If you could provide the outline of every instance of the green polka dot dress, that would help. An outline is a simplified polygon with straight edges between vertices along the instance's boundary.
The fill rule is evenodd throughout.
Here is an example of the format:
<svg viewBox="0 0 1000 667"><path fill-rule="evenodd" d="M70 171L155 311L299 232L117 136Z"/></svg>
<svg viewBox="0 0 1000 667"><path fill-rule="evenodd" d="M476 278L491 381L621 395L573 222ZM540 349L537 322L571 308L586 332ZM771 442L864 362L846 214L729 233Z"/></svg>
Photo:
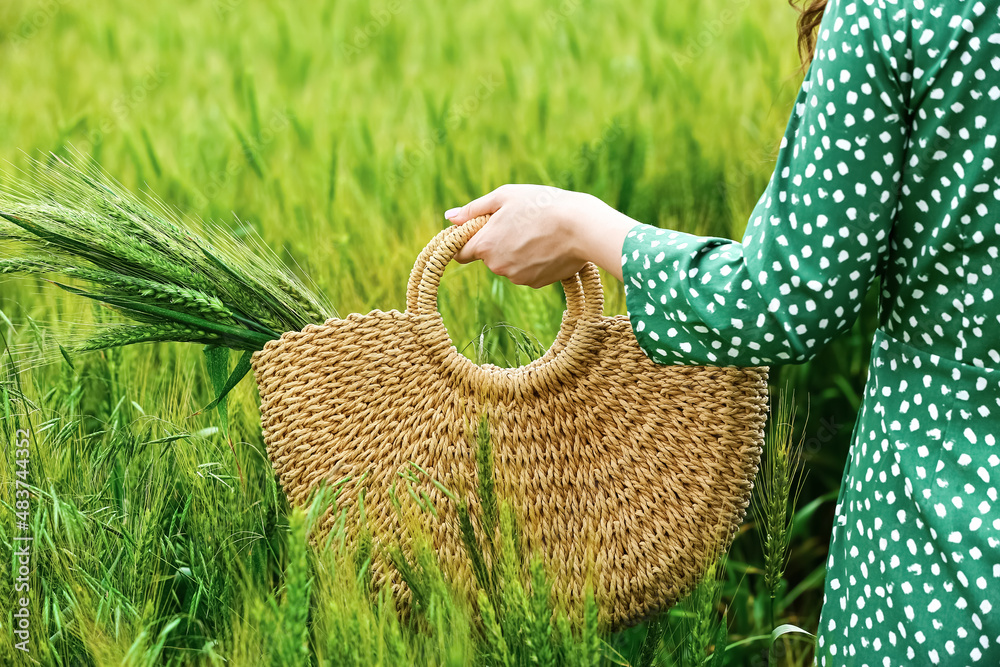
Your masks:
<svg viewBox="0 0 1000 667"><path fill-rule="evenodd" d="M626 237L622 260L628 311L637 340L651 359L664 364L756 365L803 362L851 327L876 276L881 278L880 306L869 377L837 503L817 645L819 665L1000 665L1000 280L1000 17L999 0L831 0L821 24L816 55L797 98L769 185L756 205L741 243L637 225Z"/></svg>

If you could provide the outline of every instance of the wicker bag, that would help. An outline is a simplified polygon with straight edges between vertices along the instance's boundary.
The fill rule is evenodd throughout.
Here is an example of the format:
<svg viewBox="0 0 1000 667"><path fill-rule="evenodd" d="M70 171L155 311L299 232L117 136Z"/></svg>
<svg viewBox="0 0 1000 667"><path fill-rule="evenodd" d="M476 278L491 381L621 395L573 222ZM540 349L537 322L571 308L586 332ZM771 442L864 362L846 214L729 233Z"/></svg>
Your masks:
<svg viewBox="0 0 1000 667"><path fill-rule="evenodd" d="M261 399L261 423L269 457L291 504L303 505L318 480L344 481L337 503L347 508L348 527L357 514L358 479L365 473L364 511L376 544L393 539L406 546L410 538L388 493L410 461L417 464L447 488L459 489L476 515L476 426L482 414L488 417L496 472L496 494L514 506L525 546L541 555L560 599L579 604L590 572L603 626L616 630L668 607L693 587L709 562L730 544L745 514L760 456L767 405L767 368L668 366L654 364L641 352L626 316L602 317L603 295L597 267L589 264L576 276L563 282L567 305L559 335L544 357L514 370L474 363L455 350L437 307L437 292L444 267L489 217L484 216L439 233L418 257L408 283L406 312L375 310L286 333L253 355L252 364ZM457 584L474 590L470 564L456 526L456 507L433 483L423 490L437 512L421 514L443 566ZM377 584L391 584L398 601L407 602L409 591L378 549L372 566ZM317 543L339 519L331 510L320 521L311 538Z"/></svg>

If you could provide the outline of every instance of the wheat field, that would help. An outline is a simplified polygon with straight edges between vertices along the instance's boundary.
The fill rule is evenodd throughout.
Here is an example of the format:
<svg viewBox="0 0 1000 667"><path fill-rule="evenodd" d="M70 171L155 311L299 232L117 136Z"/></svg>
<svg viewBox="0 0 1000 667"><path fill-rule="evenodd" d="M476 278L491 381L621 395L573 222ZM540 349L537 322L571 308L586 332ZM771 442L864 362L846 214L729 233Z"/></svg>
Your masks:
<svg viewBox="0 0 1000 667"><path fill-rule="evenodd" d="M784 1L717 0L619 3L602 0L502 0L498 3L208 0L145 1L6 0L0 10L0 190L32 177L57 158L102 170L143 201L160 201L187 226L205 235L218 225L237 238L263 243L276 260L328 301L336 315L404 307L406 280L417 253L445 223L443 212L507 182L543 183L592 193L640 221L695 233L738 239L767 180L800 81L793 11ZM19 650L14 603L0 620L0 663L48 665L722 665L809 664L812 647L803 633L771 634L782 625L816 631L832 506L864 377L872 318L864 316L849 336L808 364L774 371L774 385L794 389L798 416L793 432L771 436L767 446L788 452L801 439L809 479L791 513L788 456L758 515L749 515L729 555L691 597L661 617L613 635L599 632L591 612L582 627L542 623L546 599L506 598L477 615L450 598L427 553L415 572L429 605L412 625L365 591L363 554L313 552L304 545L309 516L289 510L263 450L255 385L247 377L229 395L225 423L217 410L200 411L215 395L201 344L156 342L63 355L58 345L117 316L40 278L0 275L0 331L5 335L0 403L5 458L0 463L0 550L12 573L0 578L2 599L18 601L18 474L32 486L27 516L32 536L29 650ZM543 352L556 336L564 304L559 288L519 288L476 265L450 266L441 289L440 308L457 348L475 360L518 366ZM605 275L606 314L625 313L621 285ZM545 574L526 563L522 576L544 582Z"/></svg>

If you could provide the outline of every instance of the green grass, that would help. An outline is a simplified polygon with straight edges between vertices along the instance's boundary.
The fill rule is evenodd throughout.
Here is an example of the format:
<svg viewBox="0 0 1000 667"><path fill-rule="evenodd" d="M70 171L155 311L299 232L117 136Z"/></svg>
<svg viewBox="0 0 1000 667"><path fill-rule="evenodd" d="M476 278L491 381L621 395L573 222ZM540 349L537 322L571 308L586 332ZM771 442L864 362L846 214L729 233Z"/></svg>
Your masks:
<svg viewBox="0 0 1000 667"><path fill-rule="evenodd" d="M204 235L219 223L239 238L259 237L314 291L326 295L339 314L403 307L407 274L418 251L444 225L443 212L506 182L541 182L590 192L644 222L738 239L768 176L798 85L793 13L784 2L615 3L604 1L465 3L398 0L390 3L151 0L144 3L11 0L0 5L0 159L0 184L52 153L69 159L73 147L136 193L152 192ZM193 414L214 398L200 345L152 343L61 357L57 343L116 320L106 309L33 277L0 277L0 330L19 355L16 375L4 354L0 409L5 447L0 469L0 553L13 564L15 434L30 409L31 524L36 543L31 597L32 659L43 665L303 664L303 641L316 664L504 664L530 654L570 664L697 664L725 640L724 664L767 664L768 636L777 622L816 630L832 505L866 368L871 317L813 363L775 373L813 407L803 433L811 479L786 530L792 552L783 575L766 582L767 563L754 521L749 518L715 579L665 617L609 637L554 623L546 650L535 599L520 616L472 614L438 590L424 620L412 627L365 597L354 555L318 554L303 547L304 518L290 512L264 455L255 387L246 379L230 395L225 426L214 411ZM519 288L472 264L448 269L439 302L455 344L472 358L518 365L554 340L562 308L560 290ZM771 649L772 664L804 664L809 644L785 635ZM625 312L621 286L606 279L607 314ZM3 616L0 662L24 661L7 640L12 617ZM2 577L0 593L13 600L13 579ZM525 329L536 341L508 334Z"/></svg>

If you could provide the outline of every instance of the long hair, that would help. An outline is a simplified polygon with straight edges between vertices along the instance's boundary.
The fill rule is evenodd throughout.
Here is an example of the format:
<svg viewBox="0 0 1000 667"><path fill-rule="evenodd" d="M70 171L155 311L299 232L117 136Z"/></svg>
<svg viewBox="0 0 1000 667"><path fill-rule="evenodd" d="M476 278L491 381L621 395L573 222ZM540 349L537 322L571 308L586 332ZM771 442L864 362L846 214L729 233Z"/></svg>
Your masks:
<svg viewBox="0 0 1000 667"><path fill-rule="evenodd" d="M790 4L801 11L797 22L798 32L798 48L803 70L807 69L814 55L817 38L817 31L827 5L827 0L789 0Z"/></svg>

